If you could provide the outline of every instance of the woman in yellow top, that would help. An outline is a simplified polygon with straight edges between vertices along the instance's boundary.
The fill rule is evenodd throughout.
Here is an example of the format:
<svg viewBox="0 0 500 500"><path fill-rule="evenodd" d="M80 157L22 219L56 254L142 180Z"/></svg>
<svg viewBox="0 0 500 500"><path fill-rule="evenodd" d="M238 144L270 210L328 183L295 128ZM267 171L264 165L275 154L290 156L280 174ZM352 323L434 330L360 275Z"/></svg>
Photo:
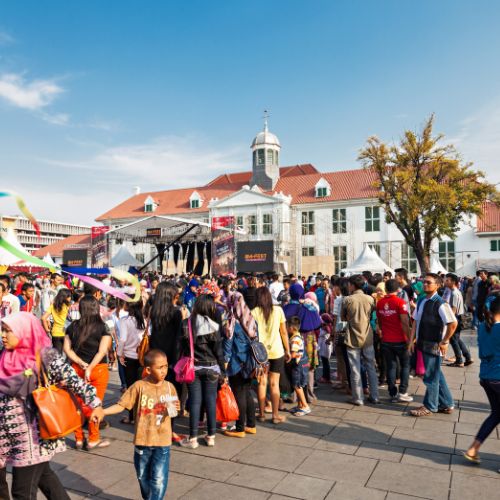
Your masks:
<svg viewBox="0 0 500 500"><path fill-rule="evenodd" d="M271 293L268 288L262 287L257 289L256 294L256 306L251 312L258 325L259 341L263 343L267 350L270 364L269 371L269 380L272 411L272 423L278 424L286 420L278 414L280 397L279 386L280 373L284 370L284 363L290 361L290 351L286 326L286 321L283 309L279 306L273 305ZM259 415L258 419L261 421L265 420L264 414L268 376L264 374L259 381L258 391L259 411Z"/></svg>
<svg viewBox="0 0 500 500"><path fill-rule="evenodd" d="M71 291L66 288L61 288L54 299L54 301L42 317L42 321L45 331L51 335L53 347L62 355L65 333L64 328L65 324L71 304ZM53 321L51 327L50 317L52 317Z"/></svg>

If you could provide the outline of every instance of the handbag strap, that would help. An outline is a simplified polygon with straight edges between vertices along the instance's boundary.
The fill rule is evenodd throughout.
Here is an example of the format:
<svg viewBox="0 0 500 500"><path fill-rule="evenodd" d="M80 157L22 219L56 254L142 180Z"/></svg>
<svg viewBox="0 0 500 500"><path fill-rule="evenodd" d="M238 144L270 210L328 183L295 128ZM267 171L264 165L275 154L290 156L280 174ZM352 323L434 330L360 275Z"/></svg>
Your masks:
<svg viewBox="0 0 500 500"><path fill-rule="evenodd" d="M38 371L38 388L44 387L48 387L49 386L49 382L48 377L39 352L37 352L36 357L36 364ZM42 383L42 377L43 379L43 386Z"/></svg>
<svg viewBox="0 0 500 500"><path fill-rule="evenodd" d="M193 361L194 359L194 347L193 336L192 331L191 318L188 318L188 327L190 346L190 356Z"/></svg>

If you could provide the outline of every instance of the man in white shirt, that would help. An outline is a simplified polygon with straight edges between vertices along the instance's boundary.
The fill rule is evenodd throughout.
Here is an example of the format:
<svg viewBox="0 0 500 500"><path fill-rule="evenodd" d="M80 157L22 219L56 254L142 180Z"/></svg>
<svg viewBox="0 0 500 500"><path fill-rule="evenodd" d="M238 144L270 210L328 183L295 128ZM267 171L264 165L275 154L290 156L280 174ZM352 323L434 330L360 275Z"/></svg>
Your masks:
<svg viewBox="0 0 500 500"><path fill-rule="evenodd" d="M280 282L279 277L276 273L272 277L272 282L269 286L269 290L270 290L274 306L275 305L280 305L280 303L278 299L280 292L285 289L284 288L283 284Z"/></svg>
<svg viewBox="0 0 500 500"><path fill-rule="evenodd" d="M2 303L4 311L9 311L8 314L14 314L20 312L20 301L16 296L11 293L11 278L7 275L0 275L0 283L4 284L5 290L2 299Z"/></svg>

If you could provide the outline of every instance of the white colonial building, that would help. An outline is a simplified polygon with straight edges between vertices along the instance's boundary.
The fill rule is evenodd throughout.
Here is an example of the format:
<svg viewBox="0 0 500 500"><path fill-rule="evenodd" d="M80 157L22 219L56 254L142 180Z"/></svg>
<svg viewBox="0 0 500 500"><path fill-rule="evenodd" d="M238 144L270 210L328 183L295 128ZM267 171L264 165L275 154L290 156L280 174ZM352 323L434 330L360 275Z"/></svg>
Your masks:
<svg viewBox="0 0 500 500"><path fill-rule="evenodd" d="M375 174L366 168L333 172L320 172L311 164L279 167L281 144L277 137L269 131L266 121L263 131L257 134L251 145L252 153L252 171L223 174L204 186L136 194L95 220L114 229L152 215L173 216L185 219L210 221L212 217L234 216L236 225L243 230L236 240L273 240L276 268L285 272L307 274L320 271L327 274L333 274L346 267L360 254L366 244L370 245L391 268L405 267L413 273L417 273L417 262L395 225L386 223L383 210L378 204L374 187ZM435 241L433 249L446 269L453 271L467 264L474 267L487 260L500 259L500 210L495 206L486 203L483 217L478 220L474 217L469 224L463 226L454 240ZM157 252L157 248L150 243L135 241L127 243L130 251L140 262L148 262ZM121 241L112 241L111 254L115 252Z"/></svg>

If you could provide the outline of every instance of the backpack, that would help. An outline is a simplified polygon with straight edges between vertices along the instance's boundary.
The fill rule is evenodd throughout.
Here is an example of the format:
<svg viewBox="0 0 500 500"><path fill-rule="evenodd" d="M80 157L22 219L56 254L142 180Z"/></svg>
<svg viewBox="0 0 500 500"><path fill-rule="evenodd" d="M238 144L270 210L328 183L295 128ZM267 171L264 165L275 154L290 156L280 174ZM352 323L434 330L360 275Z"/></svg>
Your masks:
<svg viewBox="0 0 500 500"><path fill-rule="evenodd" d="M265 374L269 368L268 355L265 345L256 338L252 340L247 336L245 334L250 350L250 352L247 358L246 362L242 363L241 368L242 377L247 379L254 378L259 380L261 376Z"/></svg>

